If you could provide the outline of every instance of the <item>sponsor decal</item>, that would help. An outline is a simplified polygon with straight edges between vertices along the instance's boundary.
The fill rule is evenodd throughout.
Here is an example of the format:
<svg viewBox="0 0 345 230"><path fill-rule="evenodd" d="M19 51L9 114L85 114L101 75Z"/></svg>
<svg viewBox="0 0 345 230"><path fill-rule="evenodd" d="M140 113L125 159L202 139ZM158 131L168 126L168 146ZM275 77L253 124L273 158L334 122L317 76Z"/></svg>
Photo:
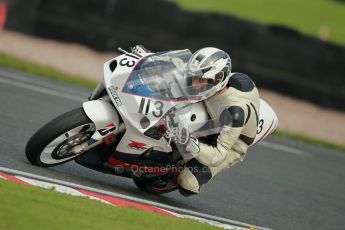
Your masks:
<svg viewBox="0 0 345 230"><path fill-rule="evenodd" d="M120 99L117 94L115 89L114 86L111 86L107 89L109 89L109 91L111 94L114 100L117 107L123 106L122 105L122 103Z"/></svg>
<svg viewBox="0 0 345 230"><path fill-rule="evenodd" d="M128 146L133 149L146 149L145 145L146 147L146 144L144 143L138 142L133 140L132 139L130 143L128 143Z"/></svg>

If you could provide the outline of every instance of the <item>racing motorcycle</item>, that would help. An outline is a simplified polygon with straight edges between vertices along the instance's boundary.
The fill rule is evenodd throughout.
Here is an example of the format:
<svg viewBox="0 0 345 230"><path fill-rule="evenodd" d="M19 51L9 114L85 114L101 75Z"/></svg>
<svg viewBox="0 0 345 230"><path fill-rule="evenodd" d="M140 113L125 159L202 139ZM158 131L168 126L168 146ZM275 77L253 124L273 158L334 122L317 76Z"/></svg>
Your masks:
<svg viewBox="0 0 345 230"><path fill-rule="evenodd" d="M201 98L191 93L185 82L186 66L192 54L189 49L156 53L146 52L139 52L134 49L130 52L120 49L124 53L104 63L104 80L99 83L88 99L81 107L60 115L39 129L29 140L26 147L26 157L32 164L43 167L55 166L73 160L77 163L90 169L105 173L131 178L140 190L156 194L171 192L179 187L175 179L183 169L185 164L192 156L182 151L174 141L174 133L181 124L197 137L201 139L209 137L218 131L204 132L199 131L210 119L203 102ZM278 124L278 120L274 111L264 100L260 99L260 109L257 123L258 125L257 134L252 145L262 140L275 130Z"/></svg>

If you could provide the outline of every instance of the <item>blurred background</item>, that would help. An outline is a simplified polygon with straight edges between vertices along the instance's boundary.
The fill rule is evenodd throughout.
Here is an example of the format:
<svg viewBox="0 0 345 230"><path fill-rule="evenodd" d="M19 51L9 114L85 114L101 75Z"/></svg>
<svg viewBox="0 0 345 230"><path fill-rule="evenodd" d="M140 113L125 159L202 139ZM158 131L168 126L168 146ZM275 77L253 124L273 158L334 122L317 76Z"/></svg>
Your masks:
<svg viewBox="0 0 345 230"><path fill-rule="evenodd" d="M33 174L88 186L211 215L275 229L344 229L345 203L345 154L345 0L0 0L0 166ZM177 193L155 196L140 192L130 180L91 171L72 162L47 169L30 165L24 155L25 143L37 129L52 118L81 105L97 82L102 80L104 63L118 54L117 47L125 49L140 43L154 52L168 50L189 48L193 52L205 46L219 47L229 53L233 63L233 71L246 73L254 80L259 89L260 96L272 106L279 119L278 133L252 147L243 162L215 177L197 197L184 198ZM107 215L101 222L87 217L85 209L75 211L63 204L62 215L46 210L47 204L56 210L60 204L32 199L35 204L42 203L44 212L29 204L30 196L13 191L11 200L7 195L0 196L0 229L11 229L12 223L21 225L25 229L47 226L60 229L68 223L71 229L78 214L82 215L81 222L89 229L102 223L109 228ZM148 228L141 222L137 222L130 216L129 228ZM121 226L121 219L114 218L120 225L110 225L114 228ZM173 224L163 229L177 228ZM320 145L308 145L305 141ZM56 82L57 78L65 82ZM292 137L296 140L281 137Z"/></svg>
<svg viewBox="0 0 345 230"><path fill-rule="evenodd" d="M327 139L330 132L336 132L336 143L344 143L345 122L344 118L345 104L345 1L340 0L189 0L28 0L0 0L0 27L5 28L0 37L3 51L9 52L24 43L23 39L14 44L13 35L24 34L42 39L47 38L70 44L78 43L88 47L97 52L111 52L97 63L101 71L105 57L111 57L119 46L124 48L138 44L142 44L152 51L158 51L189 48L193 51L206 46L218 47L229 53L233 62L233 71L246 73L253 78L259 88L266 89L262 95L269 97L278 114L282 127L290 131L296 131L292 126L299 126L298 131ZM29 58L38 52L53 53L57 56L69 56L61 51L61 46L57 52L52 48L40 49L39 45L33 44L29 46ZM90 65L85 62L69 68L89 72ZM74 51L74 59L82 60L88 56ZM335 124L328 130L319 124L327 126L331 119ZM305 120L309 112L312 122ZM275 97L276 93L289 97ZM311 105L311 111L302 110ZM295 99L304 103L296 105ZM36 40L43 46L44 40ZM307 122L310 127L303 127ZM300 114L294 111L300 109ZM323 117L318 121L317 116ZM314 123L318 127L311 127Z"/></svg>

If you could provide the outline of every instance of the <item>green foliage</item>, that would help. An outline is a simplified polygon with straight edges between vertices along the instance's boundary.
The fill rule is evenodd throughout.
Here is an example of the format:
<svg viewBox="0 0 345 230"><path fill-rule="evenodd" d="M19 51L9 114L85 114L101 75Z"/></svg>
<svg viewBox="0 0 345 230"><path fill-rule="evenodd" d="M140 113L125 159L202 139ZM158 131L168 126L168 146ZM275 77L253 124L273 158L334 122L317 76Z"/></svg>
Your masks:
<svg viewBox="0 0 345 230"><path fill-rule="evenodd" d="M345 16L345 4L338 1L322 0L171 0L169 1L178 3L182 9L196 11L207 11L225 14L230 14L238 17L244 19L264 24L268 24L281 25L295 29L300 32L312 36L319 37L321 32L331 42L336 43L341 45L345 45L345 32L344 28Z"/></svg>
<svg viewBox="0 0 345 230"><path fill-rule="evenodd" d="M132 229L134 230L143 229L217 229L208 225L195 222L191 220L168 217L137 210L133 208L116 208L106 204L86 198L74 197L48 190L28 186L24 186L0 179L0 229L12 230L24 229L28 230L32 229L36 230L41 229L78 229L82 230L89 229L97 229L101 230L116 229Z"/></svg>
<svg viewBox="0 0 345 230"><path fill-rule="evenodd" d="M300 134L288 132L281 130L277 130L279 131L274 132L274 135L285 138L293 139L299 141L306 142L304 143L309 143L315 145L333 149L345 152L345 145L338 144L332 143L328 141L323 140L308 136Z"/></svg>

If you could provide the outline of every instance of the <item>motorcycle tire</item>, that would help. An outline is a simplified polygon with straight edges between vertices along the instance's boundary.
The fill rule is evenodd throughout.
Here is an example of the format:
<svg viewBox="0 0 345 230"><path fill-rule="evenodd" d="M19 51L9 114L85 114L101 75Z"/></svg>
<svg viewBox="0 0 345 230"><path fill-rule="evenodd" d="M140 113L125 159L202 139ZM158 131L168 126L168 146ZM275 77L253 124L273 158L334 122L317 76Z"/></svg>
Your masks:
<svg viewBox="0 0 345 230"><path fill-rule="evenodd" d="M37 131L28 141L25 151L27 159L34 165L45 167L49 167L61 164L74 159L81 154L72 154L68 151L72 149L76 146L89 140L92 135L95 131L95 127L92 121L88 118L83 109L81 107L65 113L61 115L49 122ZM61 154L65 152L65 155Z"/></svg>
<svg viewBox="0 0 345 230"><path fill-rule="evenodd" d="M164 178L164 180L168 183L164 184L162 184L156 183L162 180L162 178L156 177L157 178L143 179L139 178L138 180L137 178L133 179L133 180L135 184L141 191L153 194L161 194L168 193L174 191L178 188L178 185L172 180Z"/></svg>

